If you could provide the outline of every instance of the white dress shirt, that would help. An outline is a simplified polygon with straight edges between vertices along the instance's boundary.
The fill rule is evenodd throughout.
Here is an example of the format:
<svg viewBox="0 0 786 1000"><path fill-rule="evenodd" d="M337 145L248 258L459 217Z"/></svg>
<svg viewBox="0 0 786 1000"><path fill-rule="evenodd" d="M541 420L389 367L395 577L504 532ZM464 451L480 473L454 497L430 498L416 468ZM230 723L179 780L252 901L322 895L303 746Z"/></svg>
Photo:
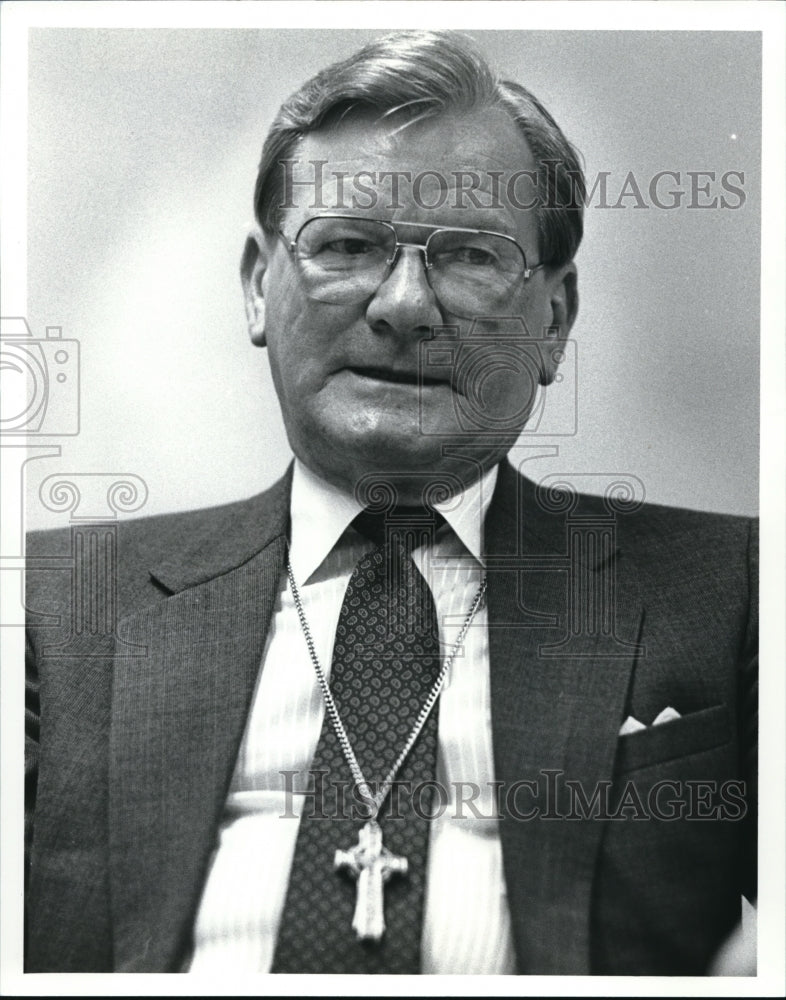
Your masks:
<svg viewBox="0 0 786 1000"><path fill-rule="evenodd" d="M293 858L304 791L309 787L308 772L321 730L324 703L284 571L249 716L196 921L190 972L268 972L271 966ZM422 946L422 972L434 974L514 973L515 967L493 790L494 774L491 737L487 609L481 605L443 685L439 709L437 777L448 793L447 805L431 824ZM374 546L349 526L361 507L354 498L329 485L296 461L292 486L290 560L321 666L329 678L335 630L346 586L358 560ZM412 557L432 590L437 608L443 655L449 654L483 578L483 521L496 480L496 467L459 497L437 506L447 521L431 547L415 549Z"/></svg>

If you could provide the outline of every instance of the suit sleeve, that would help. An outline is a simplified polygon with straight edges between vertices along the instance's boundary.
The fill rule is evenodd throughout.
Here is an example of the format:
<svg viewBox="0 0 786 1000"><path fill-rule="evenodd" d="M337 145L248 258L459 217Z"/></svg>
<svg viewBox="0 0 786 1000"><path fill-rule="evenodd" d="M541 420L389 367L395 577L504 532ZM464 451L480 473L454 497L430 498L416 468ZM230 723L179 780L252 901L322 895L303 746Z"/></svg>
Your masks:
<svg viewBox="0 0 786 1000"><path fill-rule="evenodd" d="M39 754L40 712L38 676L33 645L28 636L26 644L25 709L25 827L24 832L25 868L25 886L28 879L32 842L37 787Z"/></svg>
<svg viewBox="0 0 786 1000"><path fill-rule="evenodd" d="M749 538L749 610L747 630L740 659L739 689L740 768L746 784L746 798L748 809L743 825L743 893L752 902L756 901L757 892L758 771L758 566L758 523L752 520Z"/></svg>

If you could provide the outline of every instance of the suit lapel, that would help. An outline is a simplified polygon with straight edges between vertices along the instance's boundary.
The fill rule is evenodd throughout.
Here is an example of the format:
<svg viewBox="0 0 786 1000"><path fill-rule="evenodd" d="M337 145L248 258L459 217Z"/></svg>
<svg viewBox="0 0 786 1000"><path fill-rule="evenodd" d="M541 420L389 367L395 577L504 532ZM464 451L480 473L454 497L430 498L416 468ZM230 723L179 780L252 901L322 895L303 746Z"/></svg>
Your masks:
<svg viewBox="0 0 786 1000"><path fill-rule="evenodd" d="M110 759L110 853L115 963L116 971L135 972L175 968L185 952L252 697L285 558L289 479L266 495L263 507L256 500L231 526L220 524L196 539L180 559L156 566L152 575L176 592L168 599L123 620L118 629L125 639L147 647L146 657L115 658Z"/></svg>
<svg viewBox="0 0 786 1000"><path fill-rule="evenodd" d="M537 500L532 485L504 465L487 521L492 722L496 777L502 784L500 832L507 888L520 973L590 973L590 915L592 880L603 829L601 820L582 821L559 818L572 812L566 780L578 783L589 800L598 784L610 780L641 623L641 610L636 590L624 594L616 583L611 584L616 609L616 636L630 643L611 641L603 628L570 630L569 583L583 578L587 587L608 584L617 554L607 551L594 561L583 557L571 564L565 514L548 514ZM524 570L518 572L510 565L513 557Z"/></svg>

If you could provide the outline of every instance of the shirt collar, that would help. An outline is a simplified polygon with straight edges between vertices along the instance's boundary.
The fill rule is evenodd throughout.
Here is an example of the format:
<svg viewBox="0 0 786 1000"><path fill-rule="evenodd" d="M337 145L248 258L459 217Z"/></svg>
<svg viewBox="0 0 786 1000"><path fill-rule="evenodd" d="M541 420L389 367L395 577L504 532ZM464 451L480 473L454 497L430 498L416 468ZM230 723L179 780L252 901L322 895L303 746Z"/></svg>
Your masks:
<svg viewBox="0 0 786 1000"><path fill-rule="evenodd" d="M296 458L294 464L290 510L291 522L290 560L295 577L305 582L321 564L362 508L355 497L322 479ZM495 486L499 468L495 466L464 491L443 503L435 505L464 546L479 562L483 563L483 525Z"/></svg>

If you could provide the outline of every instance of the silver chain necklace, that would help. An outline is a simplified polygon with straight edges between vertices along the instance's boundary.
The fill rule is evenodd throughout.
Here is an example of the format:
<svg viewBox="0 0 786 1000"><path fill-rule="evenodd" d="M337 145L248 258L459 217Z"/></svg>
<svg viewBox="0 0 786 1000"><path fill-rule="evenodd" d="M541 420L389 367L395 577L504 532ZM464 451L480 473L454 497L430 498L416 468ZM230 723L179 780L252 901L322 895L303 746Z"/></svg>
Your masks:
<svg viewBox="0 0 786 1000"><path fill-rule="evenodd" d="M393 874L406 875L408 859L394 855L382 844L382 831L376 819L401 767L436 703L445 677L452 665L486 592L487 581L484 577L468 611L457 638L444 662L403 748L375 795L366 781L341 719L327 679L318 658L290 561L287 555L287 574L300 624L324 699L328 715L360 795L370 810L371 816L359 833L359 843L348 851L337 850L334 859L334 869L347 869L357 880L356 906L352 926L360 940L379 940L384 933L383 885Z"/></svg>

